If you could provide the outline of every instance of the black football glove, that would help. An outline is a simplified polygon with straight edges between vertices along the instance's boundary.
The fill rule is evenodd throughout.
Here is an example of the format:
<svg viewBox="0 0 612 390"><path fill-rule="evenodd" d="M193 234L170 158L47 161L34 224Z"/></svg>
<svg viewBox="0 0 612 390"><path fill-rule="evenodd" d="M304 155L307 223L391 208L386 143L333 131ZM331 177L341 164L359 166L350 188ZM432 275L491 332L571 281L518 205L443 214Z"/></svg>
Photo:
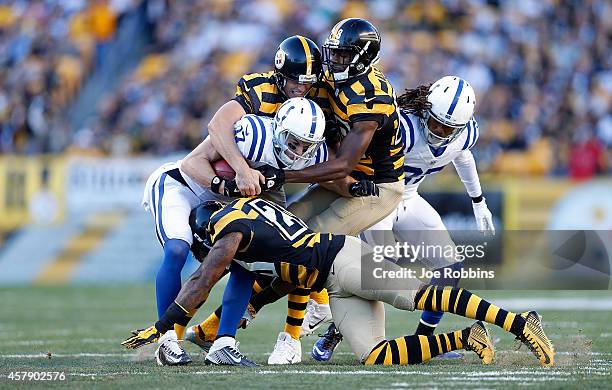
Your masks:
<svg viewBox="0 0 612 390"><path fill-rule="evenodd" d="M260 171L265 178L265 182L264 186L266 191L273 190L278 190L284 185L285 181L285 175L283 170L272 166L267 164L265 164L254 169Z"/></svg>
<svg viewBox="0 0 612 390"><path fill-rule="evenodd" d="M242 195L236 184L235 180L224 180L224 184L223 195L230 197L242 197Z"/></svg>
<svg viewBox="0 0 612 390"><path fill-rule="evenodd" d="M349 185L349 193L354 197L379 196L379 189L376 183L370 180L364 179Z"/></svg>

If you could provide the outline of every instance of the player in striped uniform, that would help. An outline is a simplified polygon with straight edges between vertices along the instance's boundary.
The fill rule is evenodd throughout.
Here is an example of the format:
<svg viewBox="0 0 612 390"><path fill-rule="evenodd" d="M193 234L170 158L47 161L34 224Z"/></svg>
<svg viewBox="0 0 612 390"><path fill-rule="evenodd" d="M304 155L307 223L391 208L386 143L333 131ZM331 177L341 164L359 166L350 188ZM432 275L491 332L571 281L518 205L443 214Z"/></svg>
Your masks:
<svg viewBox="0 0 612 390"><path fill-rule="evenodd" d="M373 260L371 248L356 237L315 232L309 229L304 222L283 208L261 198L241 198L225 206L217 202L207 202L196 212L209 216L206 228L194 227L203 237L198 243L207 254L199 268L184 285L176 300L156 324L139 332L122 343L126 348L135 348L162 339L157 353L160 364L171 364L181 355L187 355L176 340L165 336L177 325L186 326L190 318L188 314L205 302L211 289L230 266L251 277L246 283L252 283L254 272L260 272L277 277L287 284L315 290L328 288L334 317L341 319L337 325L347 339L356 357L364 364L417 364L445 352L460 349L474 350L485 364L492 364L495 350L482 321L496 325L513 334L530 348L543 366L552 366L554 362L554 347L543 331L541 320L536 312L517 314L499 307L464 289L453 287L442 287L422 283L416 278L407 278L405 288L396 290L387 286L361 288L362 267L367 261L354 261L360 258ZM383 301L401 310L424 310L443 311L478 320L472 327L432 336L415 335L386 339ZM217 338L205 359L207 364L251 366L255 364L240 353L233 336ZM401 272L401 267L390 261L384 260L379 266L390 272Z"/></svg>
<svg viewBox="0 0 612 390"><path fill-rule="evenodd" d="M475 93L467 81L455 76L446 76L429 85L424 85L408 91L398 99L400 107L400 129L405 142L404 155L405 187L402 201L394 212L362 234L362 238L372 244L382 242L385 231L392 231L395 239L399 242L434 244L444 247L454 245L438 212L424 199L417 192L418 186L427 176L441 171L446 165L453 163L472 201L478 229L491 234L495 232L491 214L483 197L475 162L470 149L476 144L479 134L479 127L474 117L475 101ZM333 324L313 348L313 355L324 357L328 361L341 338ZM440 321L443 313L424 311L415 334L424 335L431 335ZM462 265L453 258L432 257L419 259L430 269L449 267L457 268ZM459 280L431 280L435 284L457 284Z"/></svg>
<svg viewBox="0 0 612 390"><path fill-rule="evenodd" d="M321 165L298 171L286 172L285 177L288 182L312 182L320 184L311 187L303 196L289 206L290 211L306 221L312 229L338 233L356 235L382 219L395 208L401 199L403 184L403 140L399 133L399 120L393 87L382 73L374 66L378 59L380 44L380 36L377 29L368 21L357 17L339 21L332 29L323 47L324 79L323 88L313 89L310 94L328 113L328 128L332 123L335 132L339 141L334 158ZM284 331L294 338L302 332L312 332L323 323L330 321L329 300L326 293L310 293L311 305L315 308L303 323L299 316L289 315ZM371 180L376 184L379 195L358 198L344 197L336 194L334 181L346 177L357 181L365 179ZM270 358L269 363L287 364L293 354L291 340L283 343L279 339ZM303 313L309 299L308 291L298 290L289 295L290 313ZM276 177L281 176L283 172L272 172Z"/></svg>

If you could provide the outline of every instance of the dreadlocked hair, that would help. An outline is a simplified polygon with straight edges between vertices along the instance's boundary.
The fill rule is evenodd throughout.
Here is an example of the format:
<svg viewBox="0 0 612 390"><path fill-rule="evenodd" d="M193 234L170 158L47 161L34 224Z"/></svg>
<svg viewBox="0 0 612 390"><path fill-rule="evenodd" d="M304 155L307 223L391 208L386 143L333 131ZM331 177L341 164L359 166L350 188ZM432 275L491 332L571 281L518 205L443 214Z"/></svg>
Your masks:
<svg viewBox="0 0 612 390"><path fill-rule="evenodd" d="M431 103L427 101L427 97L429 93L429 89L432 84L421 85L413 89L406 89L404 93L398 99L398 106L408 112L423 118L424 111L425 112L431 108Z"/></svg>

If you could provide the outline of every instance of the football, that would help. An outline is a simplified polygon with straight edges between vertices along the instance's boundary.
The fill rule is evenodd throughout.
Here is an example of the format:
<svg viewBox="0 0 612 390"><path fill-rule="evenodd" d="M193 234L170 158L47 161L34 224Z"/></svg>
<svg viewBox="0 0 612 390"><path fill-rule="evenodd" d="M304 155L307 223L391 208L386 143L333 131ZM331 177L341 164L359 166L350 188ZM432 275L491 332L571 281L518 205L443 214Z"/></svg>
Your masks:
<svg viewBox="0 0 612 390"><path fill-rule="evenodd" d="M221 159L216 161L212 163L212 166L217 176L218 176L226 180L231 180L235 178L235 172L229 164L225 160Z"/></svg>

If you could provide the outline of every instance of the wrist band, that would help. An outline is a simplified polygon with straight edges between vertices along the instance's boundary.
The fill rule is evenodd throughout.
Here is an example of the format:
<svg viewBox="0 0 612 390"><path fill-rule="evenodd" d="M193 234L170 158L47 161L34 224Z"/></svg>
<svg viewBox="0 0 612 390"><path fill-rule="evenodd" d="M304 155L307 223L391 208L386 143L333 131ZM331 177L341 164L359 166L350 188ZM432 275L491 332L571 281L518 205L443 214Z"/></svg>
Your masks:
<svg viewBox="0 0 612 390"><path fill-rule="evenodd" d="M212 179L210 187L212 192L219 194L221 194L220 191L220 187L224 182L224 180L218 176L216 176Z"/></svg>

